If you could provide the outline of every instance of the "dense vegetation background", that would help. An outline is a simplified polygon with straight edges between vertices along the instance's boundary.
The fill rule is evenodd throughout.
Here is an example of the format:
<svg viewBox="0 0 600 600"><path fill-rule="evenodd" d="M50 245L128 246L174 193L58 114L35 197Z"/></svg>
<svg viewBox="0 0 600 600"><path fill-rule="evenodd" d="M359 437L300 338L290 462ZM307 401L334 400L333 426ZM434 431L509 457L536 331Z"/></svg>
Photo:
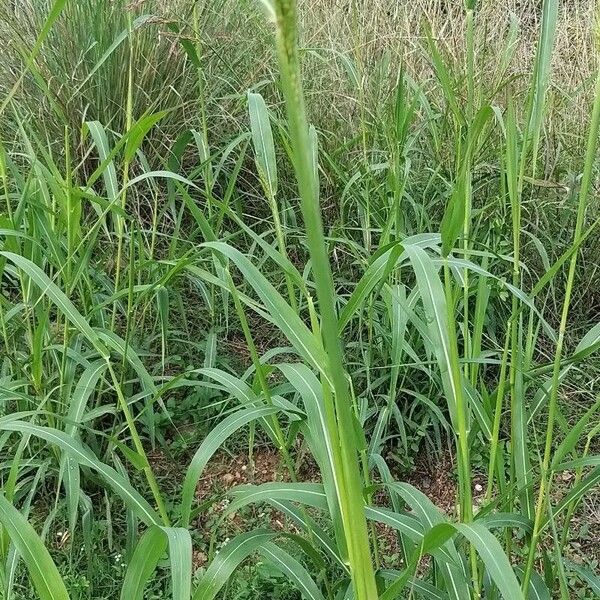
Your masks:
<svg viewBox="0 0 600 600"><path fill-rule="evenodd" d="M0 6L0 337L0 479L0 587L4 598L237 598L311 599L472 598L600 598L599 370L600 328L597 137L600 114L596 1L543 0L302 1L272 0L77 0L20 0Z"/></svg>

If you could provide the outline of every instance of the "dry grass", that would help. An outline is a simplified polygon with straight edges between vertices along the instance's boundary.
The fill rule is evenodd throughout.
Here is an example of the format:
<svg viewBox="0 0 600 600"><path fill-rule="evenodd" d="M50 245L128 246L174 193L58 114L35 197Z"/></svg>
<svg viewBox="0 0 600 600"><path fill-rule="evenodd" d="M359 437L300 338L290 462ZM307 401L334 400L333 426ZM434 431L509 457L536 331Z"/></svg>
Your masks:
<svg viewBox="0 0 600 600"><path fill-rule="evenodd" d="M325 126L333 119L339 124L360 113L360 100L367 100L366 110L375 110L383 90L389 90L400 63L420 85L426 88L434 85L425 43L424 24L428 22L447 60L456 65L464 65L465 43L465 12L462 2L445 0L419 0L391 3L384 0L303 0L302 5L304 46L318 51L319 57L309 61L306 71L314 117ZM594 11L597 0L572 0L561 4L556 45L553 58L553 82L549 98L551 105L551 130L547 134L575 152L588 111L591 92L591 78L594 62ZM511 25L519 27L507 76L516 79L512 88L522 92L524 99L528 83L527 75L532 66L539 27L541 4L538 0L480 0L476 15L476 71L480 77L479 84L485 89L495 83L499 58L505 51L510 34ZM347 64L340 56L349 57L357 70L358 80L350 81Z"/></svg>
<svg viewBox="0 0 600 600"><path fill-rule="evenodd" d="M324 131L334 132L336 136L353 135L361 121L375 114L394 85L400 63L430 97L438 86L431 71L425 37L425 23L429 23L435 39L456 73L464 63L465 43L465 14L463 2L447 0L419 0L391 3L386 0L301 0L303 46L307 49L305 79L312 119ZM236 98L254 84L275 101L265 85L277 79L270 38L272 33L264 22L258 2L249 0L203 0L199 4L202 15L202 46L207 98L213 99L211 121L217 124L217 137L244 116L244 105ZM124 10L158 16L155 22L142 27L136 38L136 93L134 100L140 112L154 105L179 107L166 121L193 123L197 117L197 72L185 61L185 52L166 23L176 22L183 36L194 40L189 0L145 1L132 5L120 0ZM122 15L112 29L105 23L101 39L87 26L88 12L75 4L69 19L56 24L61 46L51 43L38 59L38 69L63 108L81 118L105 120L112 114L112 126L119 130L118 117L127 82L121 67L128 51L125 44L98 72L107 83L102 96L96 94L97 86L86 90L84 106L71 101L69 93L76 88L104 49L126 24ZM554 53L549 125L546 132L549 160L560 160L562 153L580 159L581 137L591 93L590 78L594 63L594 10L597 0L571 0L561 3L557 40ZM505 52L511 25L519 27L507 76L514 78L511 88L525 97L539 26L541 7L540 0L479 0L475 20L477 81L485 91L496 85L499 57ZM30 47L45 13L29 1L19 4L17 22L6 7L0 9L0 42L7 50L0 62L0 94L12 84L22 65L15 42ZM42 118L52 110L47 102L32 101L31 108ZM24 90L24 100L35 98L36 92L29 84ZM57 55L50 46L61 47ZM500 92L496 101L504 103ZM83 56L81 48L90 48Z"/></svg>

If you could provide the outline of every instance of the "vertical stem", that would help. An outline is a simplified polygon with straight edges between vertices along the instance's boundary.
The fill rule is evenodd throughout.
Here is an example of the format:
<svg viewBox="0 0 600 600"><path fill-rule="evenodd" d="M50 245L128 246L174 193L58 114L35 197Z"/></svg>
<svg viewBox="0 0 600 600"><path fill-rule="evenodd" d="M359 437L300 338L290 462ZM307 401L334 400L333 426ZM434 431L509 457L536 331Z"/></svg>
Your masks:
<svg viewBox="0 0 600 600"><path fill-rule="evenodd" d="M164 501L154 474L147 460L146 453L142 443L132 414L127 401L123 393L119 379L114 370L109 357L106 360L107 367L112 379L121 409L124 415L136 452L144 459L145 465L143 470L157 506L161 518L165 526L169 526L170 522Z"/></svg>
<svg viewBox="0 0 600 600"><path fill-rule="evenodd" d="M521 350L519 334L519 320L522 306L519 299L513 293L511 305L511 312L507 330L508 342L510 348L509 381L512 478L519 483L524 483L524 491L522 497L522 509L528 517L532 515L530 492L523 480L523 466L517 460L527 461L523 416L523 398L519 386L521 378ZM513 100L510 96L507 112L506 147L506 168L507 190L510 201L512 229L513 257L512 264L512 285L516 288L520 288L521 280L521 245L521 203L526 161L530 147L529 140L529 129L527 129L519 151L516 119Z"/></svg>
<svg viewBox="0 0 600 600"><path fill-rule="evenodd" d="M473 123L475 101L474 94L474 11L472 6L467 6L466 15L466 62L467 96L466 118L469 125ZM469 248L471 232L471 217L472 191L469 144L467 142L467 149L463 160L468 161L465 171L464 190L464 200L465 204L463 230L463 251L465 260L469 260ZM465 377L469 377L470 367L469 360L471 356L471 341L469 334L470 309L469 304L469 270L465 267L464 274L463 313L463 331L465 362L464 369Z"/></svg>
<svg viewBox="0 0 600 600"><path fill-rule="evenodd" d="M521 282L520 253L521 219L521 206L526 165L531 153L532 168L535 174L550 67L550 59L555 37L559 0L544 0L543 4L540 34L533 73L528 97L526 115L526 124L519 152L513 102L509 97L509 109L507 119L507 158L506 171L512 216L514 253L513 260L513 284L518 287ZM522 508L526 516L532 517L534 511L530 485L529 466L529 458L526 446L526 425L524 421L524 395L521 359L521 341L517 336L520 331L518 321L522 306L521 302L513 295L509 334L511 338L511 357L509 373L510 388L512 477L522 484L523 493L521 499Z"/></svg>
<svg viewBox="0 0 600 600"><path fill-rule="evenodd" d="M126 111L125 133L129 132L131 128L133 120L133 71L134 51L131 13L128 13L128 46L129 50L128 73L128 79ZM123 250L124 224L124 218L119 214L116 218L118 243L117 248L114 290L117 294L120 282L121 266ZM122 189L120 201L121 209L126 211L127 195L127 185L129 181L129 170L130 166L128 158L124 159L122 178ZM114 302L111 323L112 328L114 328L116 319L117 301Z"/></svg>
<svg viewBox="0 0 600 600"><path fill-rule="evenodd" d="M64 287L69 294L71 287L71 265L73 258L75 237L74 226L72 222L73 211L72 210L72 170L69 140L69 131L67 126L65 126L65 182L65 197L67 225L67 252L65 274L63 278ZM65 378L67 366L67 350L69 342L69 324L66 317L63 326L63 350L61 359L60 374L60 392L63 396L64 406L68 406L68 400L65 395L68 391L65 386Z"/></svg>
<svg viewBox="0 0 600 600"><path fill-rule="evenodd" d="M11 227L14 227L12 208L10 199L6 160L6 152L0 140L0 179L6 200L7 216L10 221ZM5 347L5 351L8 355L9 349L8 332L5 318L3 305L0 301L0 326L2 330L2 335ZM2 276L2 272L0 270L0 276Z"/></svg>
<svg viewBox="0 0 600 600"><path fill-rule="evenodd" d="M269 204L270 206L273 218L276 237L280 253L287 259L289 260L286 244L286 239L279 214L279 210L275 196L271 193L267 192ZM298 306L295 294L292 279L286 271L285 278L290 304L296 311Z"/></svg>
<svg viewBox="0 0 600 600"><path fill-rule="evenodd" d="M239 298L238 291L228 270L226 270L229 287L248 348L250 352L252 362L255 368L256 374L267 403L272 405L272 397L266 374L253 338L248 322L245 311ZM297 481L295 466L291 458L280 423L276 415L273 415L270 420L279 450L282 455L290 476L293 481Z"/></svg>
<svg viewBox="0 0 600 600"><path fill-rule="evenodd" d="M300 73L300 65L297 44L297 20L295 0L276 0L274 4L277 27L277 45L282 85L287 108L294 167L299 190L321 317L321 328L324 346L328 356L333 388L333 399L340 444L341 465L340 478L340 506L348 548L350 568L356 600L374 600L378 597L363 499L363 488L357 452L351 401L341 345L338 333L337 317L334 302L335 290L323 227L317 189L315 185L309 138Z"/></svg>
<svg viewBox="0 0 600 600"><path fill-rule="evenodd" d="M466 36L466 60L467 82L467 117L470 121L474 116L475 96L474 67L474 9L468 7L466 11L466 23L467 27Z"/></svg>
<svg viewBox="0 0 600 600"><path fill-rule="evenodd" d="M472 477L470 460L469 437L470 430L468 420L469 409L463 391L463 385L458 357L455 321L454 316L454 305L452 279L448 261L444 258L444 284L447 310L449 346L454 349L451 353L450 377L454 380L456 410L457 430L459 490L459 504L460 520L464 522L471 522L473 518L473 504L471 484ZM479 582L476 550L470 543L469 553L475 597L479 597Z"/></svg>
<svg viewBox="0 0 600 600"><path fill-rule="evenodd" d="M193 11L193 28L196 41L197 69L198 107L202 140L206 156L201 157L202 161L208 160L204 170L204 180L209 220L211 219L213 211L213 196L212 179L210 175L210 171L211 167L208 161L209 152L208 135L208 124L206 112L206 102L204 82L204 73L202 65L203 54L200 25L200 16L198 10L198 2L194 2Z"/></svg>
<svg viewBox="0 0 600 600"><path fill-rule="evenodd" d="M365 248L370 251L372 238L371 234L370 203L370 190L368 186L367 170L368 166L368 156L366 110L365 87L362 54L362 47L360 37L361 25L357 22L360 9L353 1L352 12L354 43L357 69L356 70L358 81L356 82L358 86L358 104L360 112L360 125L361 147L363 163L362 167L365 171L362 180L364 183L364 206L363 237Z"/></svg>
<svg viewBox="0 0 600 600"><path fill-rule="evenodd" d="M553 443L553 436L557 410L558 393L560 385L560 372L562 353L579 252L574 252L570 260L557 342L554 359L548 411L548 421L546 431L544 453L541 467L540 482L528 559L523 580L523 591L528 589L541 527L546 509L552 476L550 465ZM587 143L586 156L579 197L573 245L578 246L582 237L586 205L592 178L593 168L597 145L597 141L600 124L600 70L598 70L595 91L595 97Z"/></svg>
<svg viewBox="0 0 600 600"><path fill-rule="evenodd" d="M568 540L571 519L577 505L578 501L572 500L568 506L564 520L563 530L561 534L560 547L561 554L563 554L565 546ZM581 457L584 458L589 454L591 444L600 431L600 422L598 425L592 429L588 435L586 443L583 451ZM584 471L584 467L579 467L576 471L575 478L573 484L573 489L577 486L581 480ZM599 407L600 409L600 399L598 399L590 410L594 414Z"/></svg>
<svg viewBox="0 0 600 600"><path fill-rule="evenodd" d="M505 342L502 355L499 382L496 392L496 400L494 412L494 419L492 431L492 437L490 445L490 457L488 469L487 486L485 498L488 503L491 499L493 490L494 478L494 471L496 468L497 455L499 443L499 438L506 382L506 374L508 359L508 354L510 343L510 323L507 323ZM499 472L498 477L502 475Z"/></svg>

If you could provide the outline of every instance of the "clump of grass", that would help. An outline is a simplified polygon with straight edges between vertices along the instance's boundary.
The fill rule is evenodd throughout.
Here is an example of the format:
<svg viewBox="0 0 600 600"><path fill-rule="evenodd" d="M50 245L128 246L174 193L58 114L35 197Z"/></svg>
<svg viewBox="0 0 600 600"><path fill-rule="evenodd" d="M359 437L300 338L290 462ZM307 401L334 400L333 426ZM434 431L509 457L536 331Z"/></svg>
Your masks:
<svg viewBox="0 0 600 600"><path fill-rule="evenodd" d="M567 559L572 516L600 479L599 459L591 453L600 401L596 399L569 423L562 411L561 385L600 345L600 326L585 324L585 334L569 345L569 323L579 258L600 220L588 220L600 117L600 76L596 86L579 189L550 185L556 196L575 205L567 249L547 248L529 227L527 208L548 185L539 172L559 9L557 0L545 0L524 112L517 109L518 85L506 77L512 65L514 34L509 34L493 85L485 78L483 59L476 51L490 6L468 1L449 22L461 30L461 61L451 60L432 26L426 27L426 53L436 91L425 90L404 66L387 82L390 67L380 63L381 107L371 111L365 73L374 60L362 40L381 14L350 10L357 60L338 54L356 87L359 104L356 139L332 149L332 138L308 123L302 62L313 55L301 51L296 1L264 1L275 42L281 110L256 91L233 94L250 121L223 144L212 135L210 105L216 101L206 83L208 64L200 27L203 5L190 6L195 40L177 36L183 50L172 85L190 64L196 108L192 131L184 124L164 153L149 141L173 107L170 93L159 96L157 106L140 105L135 90L147 89L139 60L150 55L131 13L119 44L95 61L88 79L69 101L82 102L104 67L125 49L126 90L111 90L124 105L119 136L95 118L85 121L82 161L72 149L73 122L62 120L61 152L43 139L21 95L21 84L31 77L58 109L60 96L42 82L39 59L64 11L88 9L55 2L24 60L24 70L0 107L19 141L0 146L0 187L5 209L0 222L0 333L5 349L1 365L3 493L0 497L0 552L10 596L20 556L36 593L45 600L70 598L46 533L60 517L73 538L80 528L88 558L93 554L92 525L100 498L107 504L107 523L113 511L125 507L118 543L127 555L120 598L140 598L161 565L170 573L164 594L178 600L226 597L233 574L253 555L287 578L303 597L312 599L475 598L568 598L573 591L597 590L597 575ZM210 535L206 566L194 572L195 523L214 502L196 497L198 484L215 454L230 444L247 444L249 465L258 441L276 449L288 479L235 486L227 494ZM446 515L421 490L400 480L392 456L445 446L453 448L457 474L456 513ZM158 476L150 450L168 451L185 442L168 408L184 396L198 398L200 418L217 414L215 421L201 423L180 481L170 487ZM250 506L266 503L286 517L283 532L243 522L234 536L219 544L230 520ZM231 368L221 339L240 330L249 358L245 373ZM393 569L382 567L378 526L396 532L400 557ZM316 466L317 481L303 482L299 467L308 454ZM545 267L541 273L527 266L529 239ZM556 492L557 473L575 471L561 497ZM475 501L472 479L487 476L485 494ZM33 504L44 512L44 528L35 527ZM59 44L53 41L54 59L65 59ZM432 23L441 8L427 5ZM266 331L278 342L265 348ZM553 311L562 297L558 326ZM323 208L333 197L336 211Z"/></svg>

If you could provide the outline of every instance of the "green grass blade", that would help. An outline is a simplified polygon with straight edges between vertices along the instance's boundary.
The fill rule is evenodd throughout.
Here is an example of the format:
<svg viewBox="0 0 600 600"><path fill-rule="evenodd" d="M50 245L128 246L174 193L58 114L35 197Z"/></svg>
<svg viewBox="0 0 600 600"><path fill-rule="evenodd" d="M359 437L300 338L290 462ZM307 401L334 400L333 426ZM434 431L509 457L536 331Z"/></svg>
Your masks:
<svg viewBox="0 0 600 600"><path fill-rule="evenodd" d="M33 69L34 63L41 49L43 44L55 23L62 13L67 3L67 0L56 0L53 4L33 47L27 58L27 63L26 68L21 74L13 86L0 106L0 116L2 115L19 89L27 71Z"/></svg>
<svg viewBox="0 0 600 600"><path fill-rule="evenodd" d="M69 595L62 579L49 553L41 539L31 525L21 514L4 496L0 494L0 521L25 563L36 591L41 600L69 600Z"/></svg>
<svg viewBox="0 0 600 600"><path fill-rule="evenodd" d="M301 563L291 556L281 548L271 542L267 542L259 548L259 553L278 570L295 584L302 596L307 600L326 600L311 576Z"/></svg>
<svg viewBox="0 0 600 600"><path fill-rule="evenodd" d="M126 40L128 36L132 35L134 31L147 23L152 19L152 15L142 15L134 20L131 26L126 28L117 35L113 42L96 63L84 79L73 92L73 96L76 96L91 79L95 74L109 58L118 47Z"/></svg>
<svg viewBox="0 0 600 600"><path fill-rule="evenodd" d="M229 416L210 432L196 452L187 470L182 489L181 503L179 509L180 523L185 526L189 525L191 510L197 484L206 465L215 452L222 446L223 442L242 427L257 420L274 414L281 409L273 406L262 406L243 409Z"/></svg>
<svg viewBox="0 0 600 600"><path fill-rule="evenodd" d="M565 561L567 568L578 575L581 579L587 583L591 591L598 597L600 597L600 576L582 565L580 565L571 561Z"/></svg>
<svg viewBox="0 0 600 600"><path fill-rule="evenodd" d="M570 505L579 501L584 496L600 484L600 466L596 466L589 474L583 478L574 486L568 492L552 510L553 514L555 517ZM540 522L539 531L543 530L549 523L547 516Z"/></svg>
<svg viewBox="0 0 600 600"><path fill-rule="evenodd" d="M276 157L272 131L267 107L263 98L259 93L248 92L248 105L252 135L257 167L260 178L268 198L275 198L277 194L277 189L278 185L277 176Z"/></svg>
<svg viewBox="0 0 600 600"><path fill-rule="evenodd" d="M25 257L9 252L0 252L0 254L9 260L30 277L33 282L39 287L42 294L47 295L58 307L65 316L79 331L85 335L87 339L95 348L103 358L107 359L109 355L108 351L100 341L97 335L66 295L39 267Z"/></svg>
<svg viewBox="0 0 600 600"><path fill-rule="evenodd" d="M144 590L149 580L156 568L159 560L162 558L167 548L167 538L161 528L155 526L147 530L141 538L136 547L127 568L120 596L121 600L142 600L144 596Z"/></svg>
<svg viewBox="0 0 600 600"><path fill-rule="evenodd" d="M192 540L189 531L183 528L169 527L161 527L161 530L168 540L168 549L171 568L171 575L173 592L172 596L173 600L189 600L191 596L192 574Z"/></svg>
<svg viewBox="0 0 600 600"><path fill-rule="evenodd" d="M300 355L315 368L319 370L326 379L331 382L328 367L329 362L322 346L293 309L252 263L248 258L236 249L222 242L203 243L204 246L214 249L231 260L242 273L249 285L250 284L266 307L272 319L290 341Z"/></svg>
<svg viewBox="0 0 600 600"><path fill-rule="evenodd" d="M0 429L8 431L16 431L33 435L58 446L81 464L97 472L106 482L122 499L128 507L132 508L143 521L148 524L160 524L160 518L143 497L114 469L98 460L90 450L72 437L58 430L47 427L42 427L19 421L9 422L0 422Z"/></svg>
<svg viewBox="0 0 600 600"><path fill-rule="evenodd" d="M213 600L238 566L267 542L275 536L273 532L262 530L257 530L238 535L221 548L201 578L193 596L193 600Z"/></svg>
<svg viewBox="0 0 600 600"><path fill-rule="evenodd" d="M242 485L234 488L230 491L234 498L225 511L226 514L231 514L244 506L255 503L268 502L272 500L297 502L304 505L323 510L327 510L326 496L322 484L304 483L296 483L292 482L286 483L275 482L258 485Z"/></svg>

